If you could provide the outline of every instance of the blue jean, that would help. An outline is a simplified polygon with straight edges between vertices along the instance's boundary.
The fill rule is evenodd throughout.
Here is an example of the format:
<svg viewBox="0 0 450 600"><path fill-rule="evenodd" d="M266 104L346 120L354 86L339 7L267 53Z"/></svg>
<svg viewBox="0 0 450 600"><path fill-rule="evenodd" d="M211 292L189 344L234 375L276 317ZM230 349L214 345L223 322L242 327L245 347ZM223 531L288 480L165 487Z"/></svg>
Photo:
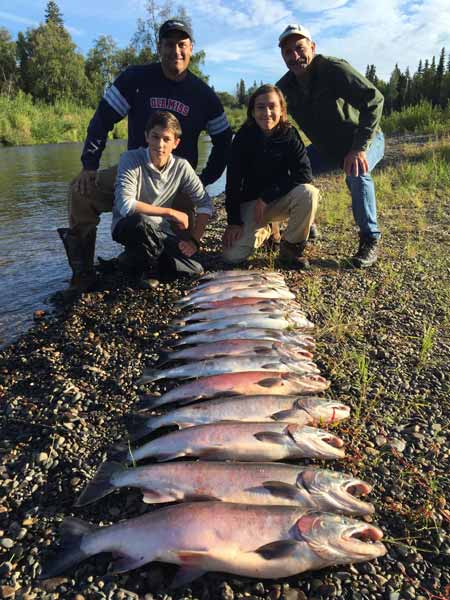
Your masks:
<svg viewBox="0 0 450 600"><path fill-rule="evenodd" d="M355 221L360 230L360 234L364 237L369 237L379 239L381 234L378 227L375 188L371 173L373 169L384 156L384 135L380 130L372 140L369 147L366 151L366 155L369 167L368 172L357 176L351 175L346 177L346 183L352 198L352 209ZM327 159L320 154L314 146L310 145L307 149L308 156L310 160L313 174L317 175L331 171L341 167L342 166Z"/></svg>

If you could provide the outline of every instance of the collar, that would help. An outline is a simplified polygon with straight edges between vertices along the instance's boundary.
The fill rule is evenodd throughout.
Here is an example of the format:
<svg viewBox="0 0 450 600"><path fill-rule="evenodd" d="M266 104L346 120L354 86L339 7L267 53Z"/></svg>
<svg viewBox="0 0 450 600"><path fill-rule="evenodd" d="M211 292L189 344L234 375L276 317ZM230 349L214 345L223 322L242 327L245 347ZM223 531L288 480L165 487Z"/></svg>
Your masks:
<svg viewBox="0 0 450 600"><path fill-rule="evenodd" d="M161 175L167 171L171 168L175 160L174 156L171 154L166 164L161 170L159 169L152 163L150 155L149 149L147 146L145 149L146 152L147 164L150 170L157 173L161 174Z"/></svg>

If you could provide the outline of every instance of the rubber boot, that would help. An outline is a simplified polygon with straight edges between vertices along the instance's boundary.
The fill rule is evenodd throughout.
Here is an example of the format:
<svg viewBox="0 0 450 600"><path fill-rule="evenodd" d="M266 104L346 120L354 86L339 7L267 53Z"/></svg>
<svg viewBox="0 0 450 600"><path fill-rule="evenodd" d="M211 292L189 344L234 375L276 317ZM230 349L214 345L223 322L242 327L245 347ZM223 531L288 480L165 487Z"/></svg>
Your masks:
<svg viewBox="0 0 450 600"><path fill-rule="evenodd" d="M67 228L60 228L57 230L64 245L66 252L69 264L72 270L72 277L70 282L69 291L80 292L80 293L88 291L94 287L96 280L96 276L93 264L94 260L96 233L96 227L92 226L86 231L82 237L71 229Z"/></svg>

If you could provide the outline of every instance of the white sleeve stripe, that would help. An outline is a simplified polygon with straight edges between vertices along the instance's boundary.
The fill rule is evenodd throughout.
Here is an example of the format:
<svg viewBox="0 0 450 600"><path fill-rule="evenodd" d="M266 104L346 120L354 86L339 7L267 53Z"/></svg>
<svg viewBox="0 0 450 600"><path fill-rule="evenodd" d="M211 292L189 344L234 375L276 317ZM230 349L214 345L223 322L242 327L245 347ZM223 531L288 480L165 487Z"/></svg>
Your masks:
<svg viewBox="0 0 450 600"><path fill-rule="evenodd" d="M105 91L104 98L116 112L122 116L125 116L128 112L130 107L128 103L116 87L112 85Z"/></svg>
<svg viewBox="0 0 450 600"><path fill-rule="evenodd" d="M222 132L229 128L229 124L225 113L222 113L220 116L209 121L208 120L207 127L208 133L211 135L217 134Z"/></svg>

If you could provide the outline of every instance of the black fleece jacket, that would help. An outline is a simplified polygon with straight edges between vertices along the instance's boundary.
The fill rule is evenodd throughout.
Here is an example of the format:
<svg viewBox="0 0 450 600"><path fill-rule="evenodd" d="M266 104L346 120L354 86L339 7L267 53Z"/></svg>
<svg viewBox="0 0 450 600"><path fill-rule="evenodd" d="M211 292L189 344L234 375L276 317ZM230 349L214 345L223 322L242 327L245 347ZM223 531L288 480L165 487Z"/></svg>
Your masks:
<svg viewBox="0 0 450 600"><path fill-rule="evenodd" d="M242 203L261 198L264 202L269 203L285 195L298 185L312 182L312 175L311 168L304 144L301 140L297 131L291 126L284 132L276 132L271 135L265 135L256 124L252 125L244 124L237 133L232 144L231 158L228 165L226 188L226 210L229 225L243 225L239 209Z"/></svg>

